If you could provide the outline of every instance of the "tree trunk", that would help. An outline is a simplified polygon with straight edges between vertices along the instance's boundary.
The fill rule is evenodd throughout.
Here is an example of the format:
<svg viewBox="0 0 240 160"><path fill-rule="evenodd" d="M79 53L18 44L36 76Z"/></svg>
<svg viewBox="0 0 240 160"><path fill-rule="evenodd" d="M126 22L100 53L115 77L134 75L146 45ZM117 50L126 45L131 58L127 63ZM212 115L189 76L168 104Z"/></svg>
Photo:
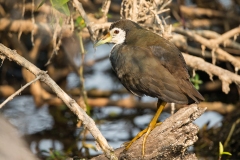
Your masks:
<svg viewBox="0 0 240 160"><path fill-rule="evenodd" d="M114 151L117 157L121 160L141 160L139 159L151 160L155 159L168 160L173 159L178 160L189 159L193 160L197 158L194 153L187 152L188 147L192 145L196 142L198 138L197 136L198 128L193 122L196 119L202 114L203 114L206 108L201 108L196 105L198 104L192 104L192 105L185 107L181 109L173 115L166 119L162 124L163 125L158 126L153 130L151 132L147 138L145 150L145 155L146 156L142 157L142 144L143 136L133 143L129 150L125 151L123 147L119 148ZM108 159L103 155L102 155L92 158L92 160L101 160Z"/></svg>

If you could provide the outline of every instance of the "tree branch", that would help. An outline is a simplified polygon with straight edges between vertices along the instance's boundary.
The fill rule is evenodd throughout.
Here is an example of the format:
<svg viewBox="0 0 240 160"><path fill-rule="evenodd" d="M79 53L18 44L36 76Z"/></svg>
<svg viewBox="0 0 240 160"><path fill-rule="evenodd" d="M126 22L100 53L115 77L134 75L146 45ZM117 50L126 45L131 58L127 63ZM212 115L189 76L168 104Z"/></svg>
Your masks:
<svg viewBox="0 0 240 160"><path fill-rule="evenodd" d="M33 24L31 20L10 20L6 18L0 18L0 31L9 32L9 31L14 32L20 32L20 31L25 33L28 32L30 33L33 32L33 34L42 33L40 34L52 35L54 28L49 25L45 23L35 23ZM71 25L63 25L62 27L61 25L61 30L56 34L60 34L60 31L63 37L70 37L72 34L73 33L71 27L72 29ZM60 24L55 24L58 25Z"/></svg>
<svg viewBox="0 0 240 160"><path fill-rule="evenodd" d="M235 66L235 67L239 69L240 67L240 61L233 56L228 53L217 46L219 45L215 43L211 43L211 40L206 39L198 35L191 31L178 28L175 28L174 31L181 34L185 35L193 39L203 45L211 49L212 49L212 51L213 55L216 51L216 53L222 56Z"/></svg>
<svg viewBox="0 0 240 160"><path fill-rule="evenodd" d="M194 124L192 122L196 119L202 114L203 114L206 108L202 108L197 106L196 104L192 104L192 105L185 107L181 109L173 115L166 119L161 125L156 127L155 129L151 131L147 139L146 143L146 147L144 160L157 159L165 160L174 159L197 159L195 154L190 154L187 150L187 148L195 143L198 139L196 135L198 131L198 127ZM119 159L142 159L142 154L141 152L143 136L133 143L129 150L124 151L124 147L114 150ZM104 154L99 156L91 159L93 160L105 160Z"/></svg>
<svg viewBox="0 0 240 160"><path fill-rule="evenodd" d="M218 76L219 78L222 82L222 90L227 94L230 90L229 85L233 82L237 84L239 87L240 83L240 76L231 72L227 70L225 70L219 67L205 61L201 58L195 57L187 54L183 54L185 60L187 64L191 67L195 69L201 70L208 73L210 76L211 78L213 74L214 75Z"/></svg>

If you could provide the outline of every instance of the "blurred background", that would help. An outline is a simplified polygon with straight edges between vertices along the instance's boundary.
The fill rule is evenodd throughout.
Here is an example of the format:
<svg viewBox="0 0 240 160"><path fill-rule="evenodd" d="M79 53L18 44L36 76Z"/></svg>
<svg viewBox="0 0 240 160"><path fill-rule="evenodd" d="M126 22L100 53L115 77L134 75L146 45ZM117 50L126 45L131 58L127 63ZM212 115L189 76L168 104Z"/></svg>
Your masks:
<svg viewBox="0 0 240 160"><path fill-rule="evenodd" d="M131 6L132 1L112 0L107 13L102 10L107 1L101 0L79 0L93 25L94 35L90 35L83 17L74 8L73 1L39 0L0 0L0 43L12 49L42 70L47 71L51 78L86 111L89 116L93 119L104 136L113 148L118 148L125 142L130 140L141 130L147 126L155 112L157 99L146 97L139 98L128 92L117 79L112 70L108 58L112 45L104 45L94 49L92 44L106 32L111 22L118 20L122 17L128 19L131 15L126 14L126 8ZM138 22L144 27L152 30L170 40L183 52L198 57L221 68L237 75L238 80L229 84L228 92L222 88L222 81L208 70L200 71L195 68L189 67L189 72L192 77L192 82L206 100L198 106L203 107L208 107L207 111L195 122L200 128L198 135L199 139L189 150L196 153L198 159L219 159L219 141L223 144L224 150L233 156L223 155L221 159L240 159L240 120L239 85L240 79L238 67L233 64L231 60L218 54L193 38L178 32L178 28L191 31L207 39L214 39L239 26L240 22L240 0L177 0L173 1L165 0L146 0L146 6L139 4L141 9L138 16ZM10 133L17 129L15 136L20 137L25 141L23 145L40 159L64 159L68 157L83 158L91 158L101 153L95 147L95 140L77 118L49 87L38 81L23 91L17 96L0 109L0 121L7 121L16 128L1 127L0 135L12 136ZM24 68L12 61L1 59L0 64L0 103L24 85L36 77ZM236 61L240 61L240 38L236 35L224 43L219 44L219 47ZM173 104L168 104L159 120L162 121L171 115ZM153 12L146 11L147 5L155 9L157 17L151 16ZM1 152L13 152L12 148L8 146L9 150ZM4 141L4 136L0 136L0 143ZM10 137L8 143L16 143ZM151 18L145 18L145 11ZM183 106L175 105L176 110ZM163 24L158 25L159 19Z"/></svg>

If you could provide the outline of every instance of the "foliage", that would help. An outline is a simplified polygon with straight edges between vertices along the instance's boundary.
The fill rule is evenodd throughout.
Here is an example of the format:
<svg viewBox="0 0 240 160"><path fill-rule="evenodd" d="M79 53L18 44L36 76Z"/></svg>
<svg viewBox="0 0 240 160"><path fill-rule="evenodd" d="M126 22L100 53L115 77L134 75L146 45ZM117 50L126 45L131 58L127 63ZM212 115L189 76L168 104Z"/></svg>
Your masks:
<svg viewBox="0 0 240 160"><path fill-rule="evenodd" d="M86 25L84 19L80 16L78 16L75 21L75 27L80 30L86 27Z"/></svg>
<svg viewBox="0 0 240 160"><path fill-rule="evenodd" d="M232 154L229 152L224 151L224 148L221 142L219 142L219 160L221 160L222 155L227 155L231 156Z"/></svg>
<svg viewBox="0 0 240 160"><path fill-rule="evenodd" d="M202 82L204 81L200 80L200 78L198 74L195 74L195 76L191 78L191 81L194 85L197 90L199 90L200 86L200 84L204 83Z"/></svg>
<svg viewBox="0 0 240 160"><path fill-rule="evenodd" d="M68 4L69 0L49 0L51 3L52 7L59 11L60 12L68 16L70 16L70 13L69 8L67 2ZM47 0L42 0L40 4L38 6L39 9L44 3L46 3Z"/></svg>
<svg viewBox="0 0 240 160"><path fill-rule="evenodd" d="M46 160L66 160L67 156L65 155L60 151L55 150L51 149L48 151L50 152L46 151L41 151L46 153L50 155L48 156L47 156Z"/></svg>

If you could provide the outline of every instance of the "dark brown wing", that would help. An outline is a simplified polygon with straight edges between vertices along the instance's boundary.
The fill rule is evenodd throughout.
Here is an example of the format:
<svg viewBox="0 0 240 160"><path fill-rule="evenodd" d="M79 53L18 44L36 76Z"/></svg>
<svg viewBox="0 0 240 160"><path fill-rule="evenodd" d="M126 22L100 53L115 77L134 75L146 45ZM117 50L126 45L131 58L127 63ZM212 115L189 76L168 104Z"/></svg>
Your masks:
<svg viewBox="0 0 240 160"><path fill-rule="evenodd" d="M159 98L164 101L182 104L189 104L189 97L182 91L178 85L178 81L170 72L166 67L162 65L160 60L152 52L150 48L131 46L125 45L116 45L111 52L110 59L113 69L124 86L130 91L139 96L146 95Z"/></svg>
<svg viewBox="0 0 240 160"><path fill-rule="evenodd" d="M190 81L185 61L180 51L171 43L161 37L159 37L159 45L155 44L155 45L149 47L156 58L159 59L160 63L171 73L176 80L179 87L182 90L183 94L187 95L190 99L189 98L189 103L195 102L199 103L199 101L203 101L204 99L201 94L197 91Z"/></svg>

